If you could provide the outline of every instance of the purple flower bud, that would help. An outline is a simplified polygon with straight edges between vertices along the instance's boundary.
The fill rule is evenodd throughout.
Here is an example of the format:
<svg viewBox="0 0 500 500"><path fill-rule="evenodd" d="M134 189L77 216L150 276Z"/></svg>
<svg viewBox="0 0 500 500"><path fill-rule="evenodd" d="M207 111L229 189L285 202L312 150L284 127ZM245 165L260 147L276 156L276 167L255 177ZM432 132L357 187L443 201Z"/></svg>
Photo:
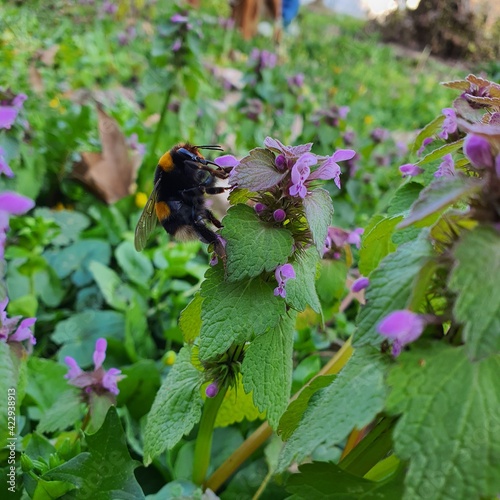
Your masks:
<svg viewBox="0 0 500 500"><path fill-rule="evenodd" d="M343 136L343 140L346 146L350 146L353 145L356 135L354 131L350 130L348 131L346 131Z"/></svg>
<svg viewBox="0 0 500 500"><path fill-rule="evenodd" d="M414 164L407 164L400 166L399 169L403 177L410 177L415 176L421 174L424 170L418 166Z"/></svg>
<svg viewBox="0 0 500 500"><path fill-rule="evenodd" d="M209 262L209 265L213 267L217 265L218 261L218 256L214 253L211 258Z"/></svg>
<svg viewBox="0 0 500 500"><path fill-rule="evenodd" d="M213 383L209 384L205 390L205 393L208 398L213 398L218 394L219 390L219 388L217 382L211 382Z"/></svg>
<svg viewBox="0 0 500 500"><path fill-rule="evenodd" d="M260 215L263 211L267 208L266 205L265 205L261 203L256 203L254 207L255 212Z"/></svg>
<svg viewBox="0 0 500 500"><path fill-rule="evenodd" d="M477 168L491 168L494 164L490 145L487 140L480 136L469 134L465 140L463 148L465 154L469 159L472 165Z"/></svg>
<svg viewBox="0 0 500 500"><path fill-rule="evenodd" d="M422 316L407 310L398 310L391 313L387 316L378 324L377 329L380 334L394 341L392 351L393 356L396 357L400 354L402 349L405 345L414 341L419 338L423 331L425 326L425 321Z"/></svg>
<svg viewBox="0 0 500 500"><path fill-rule="evenodd" d="M188 21L188 17L177 13L178 14L174 14L170 19L171 22L174 23L185 23Z"/></svg>
<svg viewBox="0 0 500 500"><path fill-rule="evenodd" d="M96 341L95 350L93 356L94 366L95 364L95 369L97 369L101 367L106 357L107 342L105 338L100 338Z"/></svg>
<svg viewBox="0 0 500 500"><path fill-rule="evenodd" d="M278 170L280 171L284 171L287 167L287 162L286 157L282 154L278 154L275 160L275 164Z"/></svg>
<svg viewBox="0 0 500 500"><path fill-rule="evenodd" d="M276 222L282 222L285 220L286 216L286 212L282 209L278 209L273 212L273 217Z"/></svg>
<svg viewBox="0 0 500 500"><path fill-rule="evenodd" d="M359 292L369 286L369 279L365 277L360 277L354 281L351 287L351 291L355 293Z"/></svg>

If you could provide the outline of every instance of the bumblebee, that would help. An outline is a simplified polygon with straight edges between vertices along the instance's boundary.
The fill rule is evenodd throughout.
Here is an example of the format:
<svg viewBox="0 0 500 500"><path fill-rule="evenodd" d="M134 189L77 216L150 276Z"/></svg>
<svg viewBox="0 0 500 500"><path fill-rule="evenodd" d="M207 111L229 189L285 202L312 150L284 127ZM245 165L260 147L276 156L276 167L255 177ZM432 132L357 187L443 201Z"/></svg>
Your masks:
<svg viewBox="0 0 500 500"><path fill-rule="evenodd" d="M204 194L219 194L230 188L215 186L216 178L225 179L230 175L227 170L204 158L198 150L203 149L218 151L222 151L222 147L215 145L196 146L186 143L177 145L167 152L159 159L154 178L154 187L136 226L134 243L137 251L143 251L149 236L159 221L167 233L181 240L198 238L205 243L212 244L216 253L221 257L225 256L224 247L220 238L206 225L206 221L218 228L222 227L221 223L210 210L206 208Z"/></svg>

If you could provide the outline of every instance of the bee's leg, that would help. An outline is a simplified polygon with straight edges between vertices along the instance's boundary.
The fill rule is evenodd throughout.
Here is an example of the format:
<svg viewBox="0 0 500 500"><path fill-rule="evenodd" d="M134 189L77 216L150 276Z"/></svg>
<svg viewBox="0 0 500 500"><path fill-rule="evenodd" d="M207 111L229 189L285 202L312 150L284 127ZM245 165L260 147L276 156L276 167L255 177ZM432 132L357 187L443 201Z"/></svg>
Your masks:
<svg viewBox="0 0 500 500"><path fill-rule="evenodd" d="M205 218L210 222L216 227L218 228L222 228L223 227L222 224L210 210L206 209L205 210Z"/></svg>
<svg viewBox="0 0 500 500"><path fill-rule="evenodd" d="M207 171L212 175L221 179L225 179L229 176L229 172L226 172L225 168L220 167L214 163L217 168L215 169L201 163L188 160L184 160L184 164L194 169Z"/></svg>
<svg viewBox="0 0 500 500"><path fill-rule="evenodd" d="M203 217L200 215L193 223L193 227L196 232L201 240L201 241L209 244L213 244L215 252L222 258L225 259L226 255L223 243L222 242L223 240L213 231L206 226L203 221Z"/></svg>

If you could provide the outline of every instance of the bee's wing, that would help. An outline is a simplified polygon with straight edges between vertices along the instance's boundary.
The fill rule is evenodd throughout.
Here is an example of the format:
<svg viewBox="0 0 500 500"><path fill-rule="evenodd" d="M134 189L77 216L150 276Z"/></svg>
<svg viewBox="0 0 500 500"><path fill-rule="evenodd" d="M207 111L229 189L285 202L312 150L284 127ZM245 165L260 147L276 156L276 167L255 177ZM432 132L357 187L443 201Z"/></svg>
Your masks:
<svg viewBox="0 0 500 500"><path fill-rule="evenodd" d="M157 199L157 188L160 182L160 179L158 179L138 221L135 231L134 243L136 251L142 251L146 245L149 236L156 226L157 218L155 210L155 206Z"/></svg>

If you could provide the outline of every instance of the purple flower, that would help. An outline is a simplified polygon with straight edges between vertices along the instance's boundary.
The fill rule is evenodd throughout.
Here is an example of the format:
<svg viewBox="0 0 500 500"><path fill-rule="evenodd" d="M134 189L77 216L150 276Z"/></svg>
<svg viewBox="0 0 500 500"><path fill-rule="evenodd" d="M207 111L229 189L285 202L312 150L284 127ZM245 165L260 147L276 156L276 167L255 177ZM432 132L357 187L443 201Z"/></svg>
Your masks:
<svg viewBox="0 0 500 500"><path fill-rule="evenodd" d="M341 188L340 179L341 171L337 161L343 161L352 159L356 154L354 150L346 149L339 149L331 157L326 157L317 169L309 176L309 180L320 179L326 180L333 179L336 185L339 189Z"/></svg>
<svg viewBox="0 0 500 500"><path fill-rule="evenodd" d="M297 73L297 74L287 78L287 82L290 87L295 87L299 88L303 86L305 78L303 73Z"/></svg>
<svg viewBox="0 0 500 500"><path fill-rule="evenodd" d="M369 286L369 279L365 277L360 277L354 281L351 287L351 291L355 293L359 292Z"/></svg>
<svg viewBox="0 0 500 500"><path fill-rule="evenodd" d="M398 157L404 157L408 152L408 146L405 142L401 141L397 141L396 144L397 153Z"/></svg>
<svg viewBox="0 0 500 500"><path fill-rule="evenodd" d="M424 139L422 145L417 151L417 156L421 156L421 155L424 151L427 145L428 145L434 141L434 138L432 137L428 137Z"/></svg>
<svg viewBox="0 0 500 500"><path fill-rule="evenodd" d="M110 368L107 372L102 366L106 356L107 342L105 338L99 338L96 342L95 350L93 355L94 369L92 372L86 372L81 369L75 359L69 356L65 357L64 361L69 368L69 370L65 377L71 385L84 389L86 393L93 392L99 394L103 394L107 392L116 395L120 392L116 384L125 377L121 374L121 370L114 368Z"/></svg>
<svg viewBox="0 0 500 500"><path fill-rule="evenodd" d="M280 154L276 156L275 160L275 164L278 170L282 172L286 170L288 166L288 163L286 158L285 155L281 154Z"/></svg>
<svg viewBox="0 0 500 500"><path fill-rule="evenodd" d="M312 115L311 120L315 125L319 125L320 120L324 120L326 124L332 127L338 127L341 119L345 119L350 110L349 106L342 106L332 105L331 107L326 109L322 109L316 112Z"/></svg>
<svg viewBox="0 0 500 500"><path fill-rule="evenodd" d="M456 173L453 158L451 154L448 154L443 157L443 162L439 165L438 170L434 173L434 177L438 178L441 177L455 177Z"/></svg>
<svg viewBox="0 0 500 500"><path fill-rule="evenodd" d="M310 166L316 164L318 160L315 154L309 153L304 153L297 161L293 167L291 173L291 178L292 184L288 191L291 196L298 196L302 198L306 198L307 190L305 183L310 175Z"/></svg>
<svg viewBox="0 0 500 500"><path fill-rule="evenodd" d="M488 141L482 137L477 135L469 134L465 140L463 148L465 154L469 159L472 165L477 168L489 168L493 167L494 163L490 145Z"/></svg>
<svg viewBox="0 0 500 500"><path fill-rule="evenodd" d="M118 9L118 6L111 1L106 0L102 5L102 9L103 13L112 15L116 13Z"/></svg>
<svg viewBox="0 0 500 500"><path fill-rule="evenodd" d="M5 191L0 194L0 213L3 212L7 214L14 215L19 215L23 214L29 210L34 207L34 202L30 199L17 193L9 191Z"/></svg>
<svg viewBox="0 0 500 500"><path fill-rule="evenodd" d="M4 300L0 301L0 341L8 343L15 342L20 343L28 340L28 352L31 352L32 346L36 344L36 340L31 329L36 321L36 318L28 318L22 319L21 316L17 316L10 318L7 317L6 308L9 300L6 296Z"/></svg>
<svg viewBox="0 0 500 500"><path fill-rule="evenodd" d="M250 52L250 60L256 63L256 70L260 72L261 71L266 68L270 69L276 66L278 59L277 54L264 50L261 51L255 48Z"/></svg>
<svg viewBox="0 0 500 500"><path fill-rule="evenodd" d="M278 209L273 212L273 217L276 222L282 222L285 220L286 216L286 212L282 209Z"/></svg>
<svg viewBox="0 0 500 500"><path fill-rule="evenodd" d="M288 263L286 264L278 266L275 271L275 277L278 283L278 287L274 288L274 295L284 298L286 297L286 292L285 288L286 282L290 279L294 279L296 276L293 266Z"/></svg>
<svg viewBox="0 0 500 500"><path fill-rule="evenodd" d="M344 142L346 146L352 146L356 137L356 135L354 131L350 130L344 133L342 137Z"/></svg>
<svg viewBox="0 0 500 500"><path fill-rule="evenodd" d="M288 164L299 158L303 154L310 151L313 143L308 143L303 145L295 146L285 146L278 140L270 137L266 137L264 141L264 146L269 149L275 152L284 156Z"/></svg>
<svg viewBox="0 0 500 500"><path fill-rule="evenodd" d="M500 155L499 153L496 157L495 164L495 169L497 177L499 177L500 179Z"/></svg>
<svg viewBox="0 0 500 500"><path fill-rule="evenodd" d="M405 164L401 166L400 165L399 169L403 177L410 177L418 175L424 172L424 170L420 167L414 164Z"/></svg>
<svg viewBox="0 0 500 500"><path fill-rule="evenodd" d="M215 159L214 162L215 163L219 166L224 168L225 167L233 167L233 168L239 165L239 160L235 157L232 155L224 155Z"/></svg>
<svg viewBox="0 0 500 500"><path fill-rule="evenodd" d="M455 133L457 130L457 117L455 112L453 108L443 108L442 112L445 117L442 127L442 131L437 136L447 141L449 134Z"/></svg>
<svg viewBox="0 0 500 500"><path fill-rule="evenodd" d="M380 322L377 327L378 333L388 338L393 340L392 353L394 357L398 356L405 345L414 341L419 338L423 331L425 326L425 321L422 316L407 310L398 310L391 313Z"/></svg>
<svg viewBox="0 0 500 500"><path fill-rule="evenodd" d="M2 98L2 94L0 91L0 128L10 129L17 117L19 113L23 106L24 102L27 98L26 94L19 94L14 96L9 99ZM12 96L10 92L8 93Z"/></svg>
<svg viewBox="0 0 500 500"><path fill-rule="evenodd" d="M182 46L182 42L180 38L177 38L172 45L171 48L172 51L175 52L179 51Z"/></svg>
<svg viewBox="0 0 500 500"><path fill-rule="evenodd" d="M178 14L174 14L170 19L171 22L180 24L181 23L187 23L189 19L188 18L187 16L176 13Z"/></svg>
<svg viewBox="0 0 500 500"><path fill-rule="evenodd" d="M348 233L348 234L346 242L350 244L355 245L359 250L361 243L361 236L364 232L364 228L357 228L352 231Z"/></svg>
<svg viewBox="0 0 500 500"><path fill-rule="evenodd" d="M206 387L205 392L206 396L209 398L213 398L218 394L219 390L219 389L218 385L216 381L214 381Z"/></svg>
<svg viewBox="0 0 500 500"><path fill-rule="evenodd" d="M145 152L146 149L145 144L139 142L137 133L133 133L128 137L127 142L128 147L133 150L137 152L141 157L144 156Z"/></svg>
<svg viewBox="0 0 500 500"><path fill-rule="evenodd" d="M0 146L0 174L3 174L2 173L8 177L13 177L14 175L13 171L12 171L7 162L5 159L5 151Z"/></svg>
<svg viewBox="0 0 500 500"><path fill-rule="evenodd" d="M390 137L390 135L389 131L383 128L378 127L373 130L370 135L371 139L376 143L380 143L386 140Z"/></svg>

